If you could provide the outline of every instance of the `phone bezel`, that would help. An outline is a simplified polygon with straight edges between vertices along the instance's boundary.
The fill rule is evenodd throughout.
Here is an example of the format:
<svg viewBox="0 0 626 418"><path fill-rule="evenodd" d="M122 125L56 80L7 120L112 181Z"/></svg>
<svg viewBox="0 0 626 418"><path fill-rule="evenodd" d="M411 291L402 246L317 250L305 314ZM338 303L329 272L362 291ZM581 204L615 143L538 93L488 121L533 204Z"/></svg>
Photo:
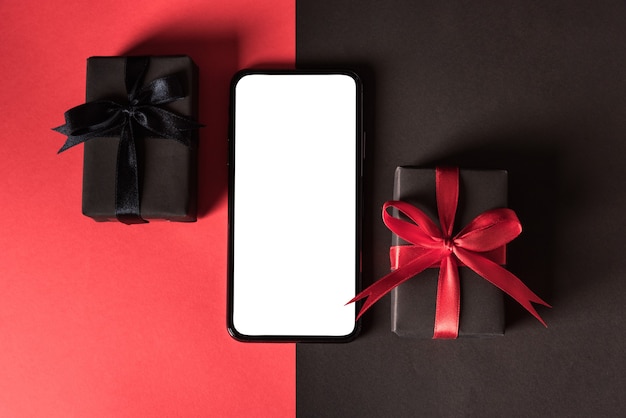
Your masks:
<svg viewBox="0 0 626 418"><path fill-rule="evenodd" d="M227 328L229 333L234 339L244 342L347 342L352 340L359 334L361 326L360 321L355 320L355 326L349 334L339 336L307 335L248 335L240 333L236 328L233 321L234 307L234 232L234 196L236 161L235 149L236 135L235 129L236 109L236 91L237 85L245 76L254 75L344 75L351 77L356 83L356 132L354 157L356 161L355 174L356 200L354 208L355 212L356 232L354 247L355 279L354 277L355 295L359 292L361 285L362 221L363 181L364 137L362 115L362 102L363 88L361 80L356 73L346 70L311 70L296 69L292 70L241 70L232 79L230 90L228 157L228 251L227 280ZM355 311L355 318L361 304L357 303Z"/></svg>

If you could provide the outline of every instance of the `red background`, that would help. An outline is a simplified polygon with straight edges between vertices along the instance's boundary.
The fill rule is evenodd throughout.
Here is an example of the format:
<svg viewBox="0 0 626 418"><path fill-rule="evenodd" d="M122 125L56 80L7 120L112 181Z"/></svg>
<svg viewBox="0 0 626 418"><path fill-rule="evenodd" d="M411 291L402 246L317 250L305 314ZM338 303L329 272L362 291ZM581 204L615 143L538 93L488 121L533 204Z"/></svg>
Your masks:
<svg viewBox="0 0 626 418"><path fill-rule="evenodd" d="M289 344L241 344L231 339L225 328L227 192L226 148L229 80L238 69L253 67L290 67L295 61L295 1L205 0L65 1L4 0L1 6L0 49L2 137L0 150L0 417L116 417L295 416L295 348ZM63 111L84 101L86 58L93 55L122 55L127 54L189 54L200 67L200 121L208 126L201 131L198 223L186 224L158 222L137 226L95 222L81 215L82 146L56 156L65 138L50 129L63 123Z"/></svg>

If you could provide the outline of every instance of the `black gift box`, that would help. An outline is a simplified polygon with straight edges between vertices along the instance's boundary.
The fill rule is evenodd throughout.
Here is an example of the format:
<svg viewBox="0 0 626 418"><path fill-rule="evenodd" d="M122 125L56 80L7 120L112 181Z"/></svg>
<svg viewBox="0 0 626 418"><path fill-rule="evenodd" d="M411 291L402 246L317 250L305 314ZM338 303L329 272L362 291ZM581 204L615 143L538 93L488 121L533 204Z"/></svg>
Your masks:
<svg viewBox="0 0 626 418"><path fill-rule="evenodd" d="M143 219L178 221L196 221L197 171L197 131L192 131L191 136L191 145L187 146L175 140L145 136L136 140L139 165L139 190L141 215ZM84 142L83 200L82 205L83 214L99 221L116 221L115 207L116 165L119 137L100 137ZM173 75L180 77L187 95L183 98L161 106L177 114L197 120L197 68L188 56L159 56L151 58L143 81L144 85L158 78ZM87 62L87 75L86 98L87 102L106 99L122 100L128 96L125 81L126 57L90 57Z"/></svg>
<svg viewBox="0 0 626 418"><path fill-rule="evenodd" d="M400 337L417 338L433 338L435 311L439 268L429 268L393 289L391 293L391 330ZM504 305L502 292L467 267L459 267L460 289L461 293L460 312L459 337L479 337L504 335ZM507 206L507 172L498 170L460 170L459 183L459 200L453 232L455 234L483 211ZM436 196L435 170L405 167L398 167L395 173L393 199L405 201L421 209L438 224ZM392 233L392 246L410 244Z"/></svg>

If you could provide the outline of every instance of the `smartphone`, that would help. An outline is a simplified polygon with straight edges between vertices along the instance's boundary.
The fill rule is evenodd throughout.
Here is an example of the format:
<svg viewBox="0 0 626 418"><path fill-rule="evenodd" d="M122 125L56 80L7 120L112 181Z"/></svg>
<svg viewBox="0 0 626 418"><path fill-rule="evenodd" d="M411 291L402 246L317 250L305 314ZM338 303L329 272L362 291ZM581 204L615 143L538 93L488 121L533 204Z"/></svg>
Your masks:
<svg viewBox="0 0 626 418"><path fill-rule="evenodd" d="M347 304L359 291L361 271L361 222L363 139L362 128L362 83L354 73L346 71L293 71L243 71L234 76L231 87L229 158L228 331L236 339L242 341L325 341L332 342L347 341L355 337L359 328L356 318L357 304Z"/></svg>

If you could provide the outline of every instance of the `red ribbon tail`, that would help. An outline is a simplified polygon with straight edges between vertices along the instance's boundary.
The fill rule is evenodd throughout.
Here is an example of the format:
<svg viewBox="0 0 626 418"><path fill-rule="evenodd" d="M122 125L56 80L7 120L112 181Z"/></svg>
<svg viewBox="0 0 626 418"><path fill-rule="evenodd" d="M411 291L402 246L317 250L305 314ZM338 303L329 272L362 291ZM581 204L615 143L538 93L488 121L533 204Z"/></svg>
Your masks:
<svg viewBox="0 0 626 418"><path fill-rule="evenodd" d="M438 282L435 323L433 339L454 339L458 337L460 309L460 287L458 267L451 253L441 263Z"/></svg>
<svg viewBox="0 0 626 418"><path fill-rule="evenodd" d="M547 325L537 312L532 304L535 303L548 307L552 307L540 298L534 293L518 278L513 274L499 265L478 254L456 247L455 253L459 259L468 267L475 271L475 272L513 298L547 328Z"/></svg>
<svg viewBox="0 0 626 418"><path fill-rule="evenodd" d="M358 320L371 306L397 286L415 276L441 259L442 255L440 250L433 249L416 258L400 268L391 272L358 294L351 300L346 305L362 299L367 298L360 311L356 319Z"/></svg>

